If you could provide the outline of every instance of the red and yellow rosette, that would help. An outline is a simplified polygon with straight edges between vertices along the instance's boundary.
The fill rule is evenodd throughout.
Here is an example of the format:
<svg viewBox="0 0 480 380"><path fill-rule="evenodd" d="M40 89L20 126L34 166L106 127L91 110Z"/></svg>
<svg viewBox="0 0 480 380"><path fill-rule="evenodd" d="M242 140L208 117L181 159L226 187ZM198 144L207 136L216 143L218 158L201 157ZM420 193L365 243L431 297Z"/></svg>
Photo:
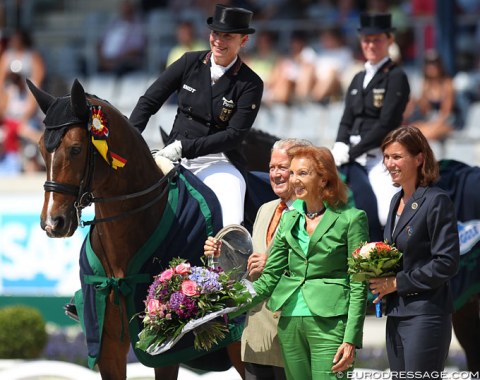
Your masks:
<svg viewBox="0 0 480 380"><path fill-rule="evenodd" d="M127 161L127 160L109 150L107 139L109 135L108 120L101 106L91 106L91 114L89 126L89 130L92 137L92 143L104 159L111 167L115 169L124 167Z"/></svg>

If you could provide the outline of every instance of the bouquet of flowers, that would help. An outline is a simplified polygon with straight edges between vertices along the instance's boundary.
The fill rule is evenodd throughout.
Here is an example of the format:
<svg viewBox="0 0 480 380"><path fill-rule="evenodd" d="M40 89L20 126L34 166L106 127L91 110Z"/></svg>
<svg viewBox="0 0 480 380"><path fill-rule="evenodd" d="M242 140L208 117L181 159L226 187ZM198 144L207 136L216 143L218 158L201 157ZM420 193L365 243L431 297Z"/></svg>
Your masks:
<svg viewBox="0 0 480 380"><path fill-rule="evenodd" d="M193 330L195 336L194 341L194 347L198 350L208 350L222 339L228 331L228 326L224 320L218 320L218 317L237 310L252 300L252 295L244 283L232 280L235 269L226 273L220 267L214 268L199 266L194 266L180 258L175 258L169 263L169 267L158 275L150 286L145 303L145 311L143 316L143 328L139 335L139 339L135 346L153 355L167 351L177 343L183 335Z"/></svg>
<svg viewBox="0 0 480 380"><path fill-rule="evenodd" d="M385 277L395 275L399 267L402 254L395 247L384 242L374 242L366 243L366 242L352 252L352 257L348 257L348 273L351 274L354 281L365 281L374 277ZM376 303L376 313L377 317L381 317L381 302Z"/></svg>

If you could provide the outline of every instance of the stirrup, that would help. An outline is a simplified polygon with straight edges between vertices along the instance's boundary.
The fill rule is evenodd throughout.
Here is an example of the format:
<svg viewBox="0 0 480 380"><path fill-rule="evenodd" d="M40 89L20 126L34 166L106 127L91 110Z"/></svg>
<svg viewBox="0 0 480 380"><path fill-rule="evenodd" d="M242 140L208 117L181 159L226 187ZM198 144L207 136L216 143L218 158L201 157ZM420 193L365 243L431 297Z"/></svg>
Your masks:
<svg viewBox="0 0 480 380"><path fill-rule="evenodd" d="M64 308L65 314L73 320L77 322L80 322L76 306L74 303L69 303L65 304L63 308Z"/></svg>

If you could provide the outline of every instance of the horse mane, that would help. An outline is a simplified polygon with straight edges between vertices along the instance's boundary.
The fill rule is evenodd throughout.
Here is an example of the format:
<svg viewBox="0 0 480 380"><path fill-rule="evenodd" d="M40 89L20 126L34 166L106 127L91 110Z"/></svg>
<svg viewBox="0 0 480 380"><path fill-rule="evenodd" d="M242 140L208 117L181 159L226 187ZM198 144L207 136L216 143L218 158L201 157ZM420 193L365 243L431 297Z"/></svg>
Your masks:
<svg viewBox="0 0 480 380"><path fill-rule="evenodd" d="M148 148L148 145L141 134L141 132L136 128L132 125L128 117L125 115L116 107L110 102L109 101L94 94L86 93L85 94L87 98L87 99L92 100L92 99L96 101L95 105L104 105L101 103L104 103L120 116L122 116L128 124L132 129L134 131L135 131L139 138L143 140L147 146Z"/></svg>

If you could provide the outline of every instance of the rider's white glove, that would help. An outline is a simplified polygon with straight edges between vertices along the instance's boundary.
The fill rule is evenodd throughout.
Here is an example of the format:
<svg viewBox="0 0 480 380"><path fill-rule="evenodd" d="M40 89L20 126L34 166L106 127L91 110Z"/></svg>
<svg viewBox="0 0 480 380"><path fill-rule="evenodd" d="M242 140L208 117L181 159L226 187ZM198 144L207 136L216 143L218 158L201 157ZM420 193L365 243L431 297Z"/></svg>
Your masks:
<svg viewBox="0 0 480 380"><path fill-rule="evenodd" d="M335 142L333 147L331 151L335 161L336 166L340 166L349 162L349 146L346 144L342 142Z"/></svg>
<svg viewBox="0 0 480 380"><path fill-rule="evenodd" d="M182 146L181 141L177 140L174 141L174 142L166 146L158 152L157 151L156 156L161 156L167 158L173 162L176 161L180 160L182 157Z"/></svg>
<svg viewBox="0 0 480 380"><path fill-rule="evenodd" d="M361 155L354 160L362 166L366 166L367 162L367 154L365 153Z"/></svg>

